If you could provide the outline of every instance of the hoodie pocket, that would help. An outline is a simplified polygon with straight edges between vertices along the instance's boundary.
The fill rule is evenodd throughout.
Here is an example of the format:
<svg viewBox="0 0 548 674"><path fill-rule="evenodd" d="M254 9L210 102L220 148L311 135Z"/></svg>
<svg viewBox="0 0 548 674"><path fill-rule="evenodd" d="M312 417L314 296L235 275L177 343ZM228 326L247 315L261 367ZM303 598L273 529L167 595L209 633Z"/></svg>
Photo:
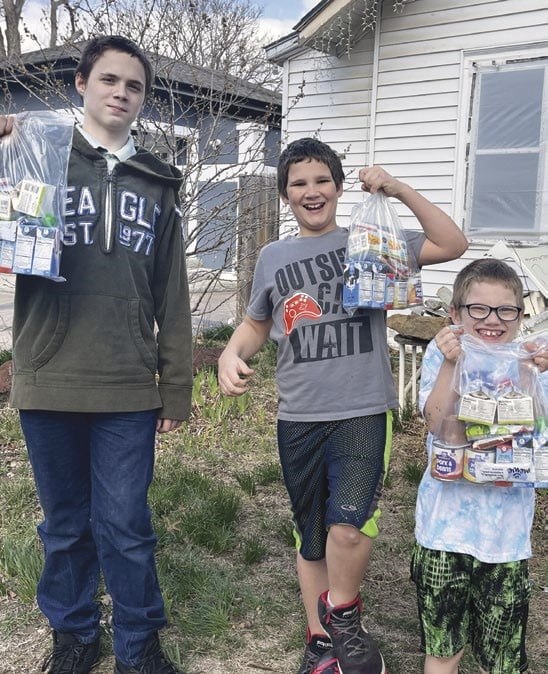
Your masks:
<svg viewBox="0 0 548 674"><path fill-rule="evenodd" d="M56 354L63 343L69 322L70 312L70 306L69 297L60 295L56 297L55 308L50 306L50 310L44 314L39 322L39 331L33 336L30 354L30 364L33 370L37 370L47 363Z"/></svg>
<svg viewBox="0 0 548 674"><path fill-rule="evenodd" d="M137 350L140 354L144 363L151 371L156 372L157 365L156 346L156 342L153 330L149 328L141 308L141 301L137 299L128 301L128 324L129 332L132 337Z"/></svg>
<svg viewBox="0 0 548 674"><path fill-rule="evenodd" d="M63 375L68 385L73 381L102 383L142 383L154 376L157 367L156 342L151 322L146 321L140 300L121 298L105 295L80 295L60 296L58 318L48 343L37 349L32 348L31 363L33 369L56 376Z"/></svg>

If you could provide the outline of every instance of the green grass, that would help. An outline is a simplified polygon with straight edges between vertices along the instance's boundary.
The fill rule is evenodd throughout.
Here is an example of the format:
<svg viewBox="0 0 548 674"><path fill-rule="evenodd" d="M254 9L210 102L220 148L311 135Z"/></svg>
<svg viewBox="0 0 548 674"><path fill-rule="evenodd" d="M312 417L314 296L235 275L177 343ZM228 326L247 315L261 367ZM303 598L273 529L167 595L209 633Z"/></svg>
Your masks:
<svg viewBox="0 0 548 674"><path fill-rule="evenodd" d="M405 478L411 485L418 486L422 478L424 471L424 465L416 460L406 461L403 467L402 473Z"/></svg>
<svg viewBox="0 0 548 674"><path fill-rule="evenodd" d="M16 443L23 443L23 434L19 422L19 418L16 410L6 408L1 410L0 419L0 439L2 444L7 444L12 445Z"/></svg>
<svg viewBox="0 0 548 674"><path fill-rule="evenodd" d="M31 536L15 535L4 535L0 548L0 570L14 581L10 587L22 603L31 603L35 600L36 585L40 576L42 565L42 552L34 531Z"/></svg>
<svg viewBox="0 0 548 674"><path fill-rule="evenodd" d="M415 423L417 415L417 410L408 399L406 400L404 408L393 410L393 433L405 433L413 423Z"/></svg>
<svg viewBox="0 0 548 674"><path fill-rule="evenodd" d="M212 370L202 370L194 380L192 420L178 431L158 437L155 475L150 491L150 501L158 543L156 553L158 573L170 622L162 637L168 654L182 670L218 674L251 673L257 671L297 670L302 654L305 621L295 570L295 547L292 519L280 469L276 444L276 395L274 381L275 346L270 344L252 361L255 371L249 395L239 399L223 398ZM414 507L417 485L425 466L424 427L412 409L405 409L395 418L392 460L382 503L381 534L376 542L363 590L366 624L383 648L391 674L421 674L422 668L414 587L409 579L409 555L413 541ZM34 593L41 566L41 550L35 529L41 516L16 414L9 410L0 410L0 620L0 661L7 672L36 671L37 658L48 651L49 643L47 625L35 606ZM544 635L538 621L543 601L544 531L548 501L546 493L539 493L534 556L530 570L534 583L529 635L530 674L540 674L545 661ZM102 674L112 673L110 600L103 586L98 593L104 616L102 624L104 661L93 671ZM461 668L461 674L473 674L477 671L468 655ZM16 646L30 637L36 639L26 652ZM218 340L217 333L207 339Z"/></svg>
<svg viewBox="0 0 548 674"><path fill-rule="evenodd" d="M246 565L250 565L260 563L267 556L268 550L267 546L262 542L256 538L249 538L242 541L241 545L242 551L242 559Z"/></svg>
<svg viewBox="0 0 548 674"><path fill-rule="evenodd" d="M236 471L234 475L237 482L240 487L247 495L252 496L256 494L257 487L257 483L256 478L253 472L247 471Z"/></svg>
<svg viewBox="0 0 548 674"><path fill-rule="evenodd" d="M280 465L278 461L260 465L256 468L254 473L258 484L264 486L282 482L282 473Z"/></svg>

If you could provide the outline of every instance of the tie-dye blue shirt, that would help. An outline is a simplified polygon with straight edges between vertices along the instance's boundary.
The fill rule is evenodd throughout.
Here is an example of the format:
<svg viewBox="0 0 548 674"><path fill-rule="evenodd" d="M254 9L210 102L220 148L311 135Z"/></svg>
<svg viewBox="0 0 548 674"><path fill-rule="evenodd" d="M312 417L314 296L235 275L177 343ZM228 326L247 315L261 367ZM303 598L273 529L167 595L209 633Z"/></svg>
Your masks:
<svg viewBox="0 0 548 674"><path fill-rule="evenodd" d="M416 509L415 536L418 543L426 548L468 554L485 563L499 563L515 561L531 557L531 543L530 536L534 513L535 489L524 487L503 487L485 484L478 485L463 479L451 482L445 482L433 478L430 473L430 463L432 455L432 436L429 432L427 440L428 464L418 489ZM432 339L425 352L422 365L419 404L422 413L434 385L444 357ZM544 388L548 390L548 374L542 375Z"/></svg>

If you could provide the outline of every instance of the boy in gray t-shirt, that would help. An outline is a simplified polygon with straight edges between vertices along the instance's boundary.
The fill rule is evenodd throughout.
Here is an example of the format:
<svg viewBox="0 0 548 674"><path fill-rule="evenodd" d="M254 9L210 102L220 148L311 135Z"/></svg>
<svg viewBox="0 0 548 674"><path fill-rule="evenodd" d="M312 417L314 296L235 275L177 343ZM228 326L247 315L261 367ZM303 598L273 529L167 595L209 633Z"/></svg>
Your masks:
<svg viewBox="0 0 548 674"><path fill-rule="evenodd" d="M343 267L348 231L336 225L336 207L343 188L344 176L340 159L330 147L315 139L306 138L290 143L279 158L278 187L282 199L291 209L299 227L298 235L266 245L258 258L247 315L235 331L219 360L219 383L225 395L240 395L248 389L248 377L254 373L245 362L259 350L269 336L278 344L277 382L279 395L278 444L285 483L291 500L297 544L297 570L307 618L307 644L299 674L384 674L386 666L374 641L361 626L360 585L366 569L379 517L378 500L389 461L392 413L397 404L389 362L384 310L359 309L351 316L342 306ZM380 167L360 169L362 190L373 193L380 189L404 203L416 216L424 232L405 232L411 261L420 266L455 259L467 249L467 241L452 219L406 184L394 178Z"/></svg>

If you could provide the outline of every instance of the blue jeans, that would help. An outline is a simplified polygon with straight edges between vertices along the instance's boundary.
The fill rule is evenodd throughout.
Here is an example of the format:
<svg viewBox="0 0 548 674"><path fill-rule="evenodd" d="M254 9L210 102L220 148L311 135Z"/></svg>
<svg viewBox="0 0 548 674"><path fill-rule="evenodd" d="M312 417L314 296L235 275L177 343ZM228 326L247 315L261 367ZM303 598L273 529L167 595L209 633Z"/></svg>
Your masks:
<svg viewBox="0 0 548 674"><path fill-rule="evenodd" d="M153 475L156 411L121 413L74 413L20 410L20 416L44 519L37 529L44 546L45 563L37 590L38 605L56 631L76 634L82 642L89 643L98 637L100 614L96 596L101 570L113 604L114 653L124 664L133 665L139 661L147 639L167 623L157 577L154 556L156 542L147 501L147 492Z"/></svg>

